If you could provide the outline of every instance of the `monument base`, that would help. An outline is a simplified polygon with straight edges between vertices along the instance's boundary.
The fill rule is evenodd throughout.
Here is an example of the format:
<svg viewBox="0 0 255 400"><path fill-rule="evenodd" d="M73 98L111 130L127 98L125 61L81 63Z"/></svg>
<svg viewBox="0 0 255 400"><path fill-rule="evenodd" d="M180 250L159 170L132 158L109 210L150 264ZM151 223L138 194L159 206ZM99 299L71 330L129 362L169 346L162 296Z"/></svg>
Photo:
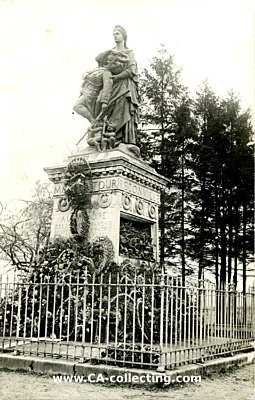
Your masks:
<svg viewBox="0 0 255 400"><path fill-rule="evenodd" d="M89 218L89 226L88 241L92 242L99 237L107 237L112 241L114 252L114 261L119 262L125 258L129 258L138 260L159 261L158 211L160 203L160 192L165 188L167 180L159 174L144 161L133 154L126 145L121 144L120 146L111 150L97 152L90 148L82 150L75 155L69 156L66 162L61 165L45 168L50 180L54 183L53 197L54 201L51 230L51 239L58 237L68 238L72 235L70 228L70 219L72 211L65 196L63 180L68 163L86 162L92 183L91 203L87 210Z"/></svg>

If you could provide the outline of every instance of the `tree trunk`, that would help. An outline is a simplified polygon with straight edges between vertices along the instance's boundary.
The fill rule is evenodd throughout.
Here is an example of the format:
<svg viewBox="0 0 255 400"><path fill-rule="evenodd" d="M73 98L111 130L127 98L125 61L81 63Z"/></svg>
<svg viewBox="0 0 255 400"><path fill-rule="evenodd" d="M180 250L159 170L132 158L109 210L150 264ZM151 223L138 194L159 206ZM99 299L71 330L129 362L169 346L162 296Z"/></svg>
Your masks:
<svg viewBox="0 0 255 400"><path fill-rule="evenodd" d="M165 254L165 194L163 190L161 193L161 202L160 221L160 263L161 269L164 268Z"/></svg>
<svg viewBox="0 0 255 400"><path fill-rule="evenodd" d="M185 202L184 204L185 196L185 184L184 167L184 163L183 156L182 154L181 161L181 210L181 256L182 276L182 285L185 286L185 237Z"/></svg>
<svg viewBox="0 0 255 400"><path fill-rule="evenodd" d="M220 288L221 290L225 290L226 284L226 257L227 253L226 248L226 228L224 219L224 215L223 213L220 223L220 232L221 252L220 257L221 261L220 276Z"/></svg>
<svg viewBox="0 0 255 400"><path fill-rule="evenodd" d="M247 206L245 202L243 205L243 241L242 245L243 247L242 251L243 265L243 293L245 296L246 292L246 261L247 255L246 242L246 238L247 220Z"/></svg>
<svg viewBox="0 0 255 400"><path fill-rule="evenodd" d="M232 257L233 239L233 221L232 202L232 189L230 189L229 209L228 217L229 219L229 223L228 246L228 284L232 283L231 282L232 274Z"/></svg>
<svg viewBox="0 0 255 400"><path fill-rule="evenodd" d="M239 242L238 236L239 230L239 212L238 207L236 204L235 211L235 218L236 216L234 235L234 268L233 279L233 283L235 287L235 291L237 289L238 275L238 258L239 250L238 252Z"/></svg>
<svg viewBox="0 0 255 400"><path fill-rule="evenodd" d="M198 274L198 278L199 282L203 277L204 263L205 263L204 256L204 248L205 244L204 237L204 230L205 210L205 177L203 177L201 195L202 200L201 213L201 217L200 236L200 241L199 239L200 245L200 255L198 265L199 263L198 269L199 267Z"/></svg>
<svg viewBox="0 0 255 400"><path fill-rule="evenodd" d="M218 196L218 192L217 181L215 181L215 280L216 290L218 290L219 284L219 211Z"/></svg>

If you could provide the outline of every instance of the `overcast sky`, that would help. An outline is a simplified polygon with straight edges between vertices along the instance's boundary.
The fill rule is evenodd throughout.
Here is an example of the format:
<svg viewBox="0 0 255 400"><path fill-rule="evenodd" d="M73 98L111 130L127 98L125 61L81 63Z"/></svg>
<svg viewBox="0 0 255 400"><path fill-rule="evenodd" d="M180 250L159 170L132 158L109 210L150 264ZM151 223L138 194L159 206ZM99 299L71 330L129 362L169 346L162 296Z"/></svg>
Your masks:
<svg viewBox="0 0 255 400"><path fill-rule="evenodd" d="M213 90L223 98L231 88L241 97L243 108L254 107L254 9L252 0L60 0L0 0L0 122L1 142L0 146L1 188L0 202L16 198L28 198L35 181L48 178L42 169L46 166L58 163L75 148L75 144L86 130L87 124L82 117L72 114L72 107L79 94L82 73L96 66L95 57L98 53L114 46L112 33L114 25L121 24L128 32L128 46L134 50L140 70L147 66L149 61L155 54L162 42L173 56L176 64L182 68L182 81L193 93L206 77Z"/></svg>

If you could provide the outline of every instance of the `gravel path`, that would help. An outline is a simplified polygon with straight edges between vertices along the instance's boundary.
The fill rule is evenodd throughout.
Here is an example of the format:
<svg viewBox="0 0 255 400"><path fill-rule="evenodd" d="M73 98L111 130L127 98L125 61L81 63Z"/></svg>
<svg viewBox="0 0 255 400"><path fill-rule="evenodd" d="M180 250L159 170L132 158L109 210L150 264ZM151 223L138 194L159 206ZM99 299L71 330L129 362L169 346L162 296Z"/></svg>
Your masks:
<svg viewBox="0 0 255 400"><path fill-rule="evenodd" d="M163 399L175 400L255 400L254 393L254 378L255 364L251 364L229 373L218 375L214 375L209 378L203 379L200 384L182 384L177 387L169 387L164 390L148 390L136 388L130 388L123 386L108 387L100 384L54 383L53 378L28 374L0 371L0 400L139 400L143 399L150 400L165 400Z"/></svg>

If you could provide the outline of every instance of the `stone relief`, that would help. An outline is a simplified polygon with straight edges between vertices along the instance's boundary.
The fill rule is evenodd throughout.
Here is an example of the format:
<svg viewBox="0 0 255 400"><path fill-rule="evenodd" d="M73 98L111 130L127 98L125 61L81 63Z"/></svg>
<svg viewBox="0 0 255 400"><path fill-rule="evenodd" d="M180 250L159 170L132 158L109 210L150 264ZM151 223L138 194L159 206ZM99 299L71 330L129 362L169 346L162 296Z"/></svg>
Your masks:
<svg viewBox="0 0 255 400"><path fill-rule="evenodd" d="M105 193L98 196L98 203L99 207L104 208L105 208L109 207L112 201L112 194L108 193Z"/></svg>
<svg viewBox="0 0 255 400"><path fill-rule="evenodd" d="M131 196L127 194L123 194L122 201L122 203L124 210L131 210L132 204Z"/></svg>
<svg viewBox="0 0 255 400"><path fill-rule="evenodd" d="M65 197L61 198L60 198L58 202L58 211L63 212L65 212L69 210L70 206L68 199Z"/></svg>
<svg viewBox="0 0 255 400"><path fill-rule="evenodd" d="M124 211L128 211L140 215L138 216L147 217L156 221L157 215L156 207L152 204L148 202L134 196L124 193L122 195L122 207Z"/></svg>
<svg viewBox="0 0 255 400"><path fill-rule="evenodd" d="M105 118L104 122L96 122L88 128L87 135L87 142L90 146L94 146L97 151L105 150L113 148L116 140L115 139L116 135L115 130L116 129L114 125L109 123Z"/></svg>
<svg viewBox="0 0 255 400"><path fill-rule="evenodd" d="M150 261L154 261L154 246L152 242L151 231L150 225L122 219L120 222L120 237L119 252L122 256Z"/></svg>
<svg viewBox="0 0 255 400"><path fill-rule="evenodd" d="M137 199L135 205L136 212L140 215L143 215L144 213L144 204L142 200Z"/></svg>
<svg viewBox="0 0 255 400"><path fill-rule="evenodd" d="M152 219L156 219L157 218L156 211L156 207L153 205L149 205L148 210L149 217Z"/></svg>

